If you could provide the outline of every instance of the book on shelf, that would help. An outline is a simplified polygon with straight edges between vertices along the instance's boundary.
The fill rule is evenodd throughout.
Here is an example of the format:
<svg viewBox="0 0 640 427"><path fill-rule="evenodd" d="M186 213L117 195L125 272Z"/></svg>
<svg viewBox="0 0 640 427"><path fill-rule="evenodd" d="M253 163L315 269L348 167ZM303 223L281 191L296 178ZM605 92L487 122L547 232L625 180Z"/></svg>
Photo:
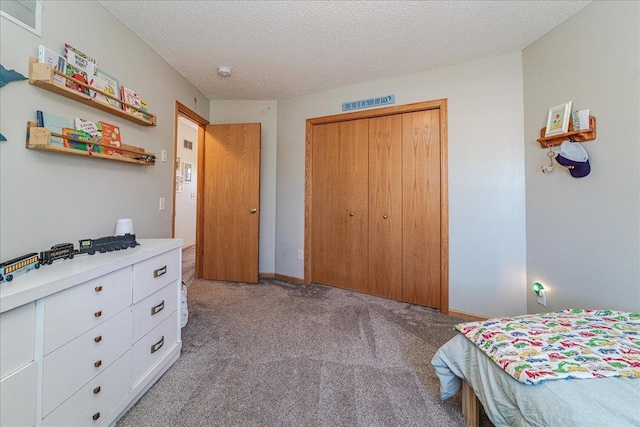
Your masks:
<svg viewBox="0 0 640 427"><path fill-rule="evenodd" d="M97 64L95 60L67 43L65 44L66 70L66 74L86 84L93 86L94 82L94 77ZM90 96L90 92L89 88L79 85L67 79L66 85L70 88L77 90L86 94Z"/></svg>
<svg viewBox="0 0 640 427"><path fill-rule="evenodd" d="M120 128L118 126L102 121L97 122L102 127L103 143L114 147L103 147L105 150L105 154L116 156L122 156L123 152L116 148L121 146L122 143L121 140Z"/></svg>
<svg viewBox="0 0 640 427"><path fill-rule="evenodd" d="M80 118L76 117L74 120L74 126L76 130L81 130L86 132L90 135L90 139L94 142L102 144L103 143L103 139L102 124L93 122ZM105 154L105 148L101 146L97 145L93 147L92 151L98 153Z"/></svg>
<svg viewBox="0 0 640 427"><path fill-rule="evenodd" d="M43 63L49 64L54 70L62 73L66 73L66 61L65 57L42 45L39 45L38 56L38 62ZM54 74L53 79L55 83L64 86L67 80L62 76Z"/></svg>
<svg viewBox="0 0 640 427"><path fill-rule="evenodd" d="M146 100L142 99L140 99L141 109L141 117L144 119L148 120L149 118L148 114L147 113L148 109L148 105Z"/></svg>
<svg viewBox="0 0 640 427"><path fill-rule="evenodd" d="M100 69L96 69L94 77L94 83L92 86L99 90L101 90L119 99L121 95L120 90L120 85L118 79L112 76ZM108 97L99 92L91 90L90 93L93 98L102 102L112 105L117 108L121 108L122 104L116 100Z"/></svg>
<svg viewBox="0 0 640 427"><path fill-rule="evenodd" d="M136 107L135 109L127 105L122 104L122 109L127 112L142 118L142 112L136 109L137 108L141 108L140 95L139 97L138 93L127 87L121 85L121 100Z"/></svg>
<svg viewBox="0 0 640 427"><path fill-rule="evenodd" d="M63 129L69 127L69 119L65 117L58 116L53 114L42 111L36 111L36 117L40 123L40 121L37 116L41 116L42 126L38 122L38 126L48 128L52 133L63 134ZM60 137L54 136L52 134L50 141L50 145L55 146L63 147L64 143Z"/></svg>
<svg viewBox="0 0 640 427"><path fill-rule="evenodd" d="M70 139L64 138L63 141L65 147L82 151L94 151L95 148L100 148L97 146L93 146L89 143L82 142L76 141ZM79 139L85 140L90 142L92 140L91 136L88 132L71 128L62 128L62 134L69 137Z"/></svg>

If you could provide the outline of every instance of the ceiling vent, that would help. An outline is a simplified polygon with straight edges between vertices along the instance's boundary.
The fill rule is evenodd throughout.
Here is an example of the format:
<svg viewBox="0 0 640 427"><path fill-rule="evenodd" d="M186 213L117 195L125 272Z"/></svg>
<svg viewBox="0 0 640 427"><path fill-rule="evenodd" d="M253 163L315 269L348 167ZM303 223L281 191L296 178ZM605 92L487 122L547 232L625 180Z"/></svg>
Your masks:
<svg viewBox="0 0 640 427"><path fill-rule="evenodd" d="M39 36L41 36L41 13L42 5L40 0L2 0L0 3L0 15L22 27L34 33Z"/></svg>

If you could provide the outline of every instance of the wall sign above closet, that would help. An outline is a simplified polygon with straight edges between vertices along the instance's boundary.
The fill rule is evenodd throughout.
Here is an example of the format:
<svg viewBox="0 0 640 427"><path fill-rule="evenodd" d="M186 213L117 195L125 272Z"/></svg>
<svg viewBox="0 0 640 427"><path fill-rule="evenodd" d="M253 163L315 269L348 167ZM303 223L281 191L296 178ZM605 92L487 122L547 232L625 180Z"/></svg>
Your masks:
<svg viewBox="0 0 640 427"><path fill-rule="evenodd" d="M342 111L349 111L363 108L374 107L385 105L390 105L395 103L395 95L387 95L378 97L366 99L355 101L346 102L342 104Z"/></svg>

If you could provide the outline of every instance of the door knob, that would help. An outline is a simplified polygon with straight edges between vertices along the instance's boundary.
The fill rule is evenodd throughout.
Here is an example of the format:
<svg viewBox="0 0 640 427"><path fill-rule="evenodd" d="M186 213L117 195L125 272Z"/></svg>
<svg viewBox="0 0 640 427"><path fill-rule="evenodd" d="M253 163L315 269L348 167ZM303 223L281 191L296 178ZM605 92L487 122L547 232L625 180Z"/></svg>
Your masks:
<svg viewBox="0 0 640 427"><path fill-rule="evenodd" d="M354 215L354 213L352 212L349 214L352 218Z"/></svg>
<svg viewBox="0 0 640 427"><path fill-rule="evenodd" d="M257 212L257 209L254 207L250 209L250 213L253 214Z"/></svg>
<svg viewBox="0 0 640 427"><path fill-rule="evenodd" d="M389 217L387 215L383 215L383 219L387 219Z"/></svg>

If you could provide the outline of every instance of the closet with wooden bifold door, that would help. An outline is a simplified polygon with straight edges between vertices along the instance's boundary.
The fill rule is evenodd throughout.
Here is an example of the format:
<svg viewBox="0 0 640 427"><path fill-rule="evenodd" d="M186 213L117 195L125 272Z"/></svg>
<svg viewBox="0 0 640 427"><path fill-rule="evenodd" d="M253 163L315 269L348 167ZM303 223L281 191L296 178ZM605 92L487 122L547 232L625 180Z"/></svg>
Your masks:
<svg viewBox="0 0 640 427"><path fill-rule="evenodd" d="M307 198L305 248L308 255L305 267L305 281L373 294L382 297L437 308L448 313L448 298L442 292L448 292L446 248L446 189L443 180L446 152L446 137L442 131L446 104L444 100L434 108L415 109L417 105L391 108L370 111L371 117L363 117L365 112L308 120L307 139Z"/></svg>

